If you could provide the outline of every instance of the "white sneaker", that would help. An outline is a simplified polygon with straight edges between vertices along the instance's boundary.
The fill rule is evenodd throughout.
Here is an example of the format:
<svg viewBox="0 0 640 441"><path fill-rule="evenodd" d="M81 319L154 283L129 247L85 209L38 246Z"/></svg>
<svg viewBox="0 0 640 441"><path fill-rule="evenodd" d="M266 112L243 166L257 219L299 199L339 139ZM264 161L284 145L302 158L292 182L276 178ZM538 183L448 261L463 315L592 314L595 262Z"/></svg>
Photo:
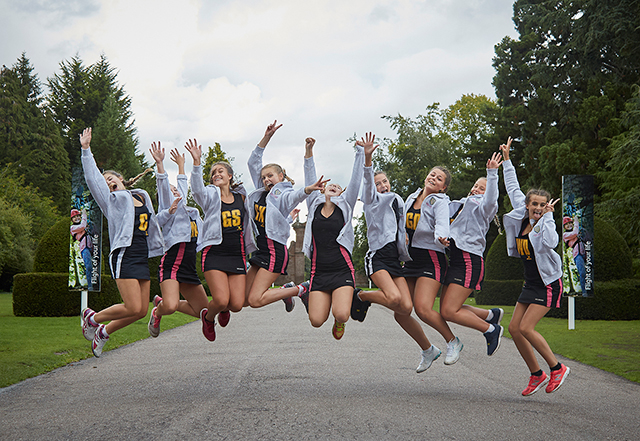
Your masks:
<svg viewBox="0 0 640 441"><path fill-rule="evenodd" d="M455 339L447 343L447 349L444 364L449 365L455 364L458 360L460 355L461 350L463 349L463 345L460 341L458 337L455 337Z"/></svg>
<svg viewBox="0 0 640 441"><path fill-rule="evenodd" d="M90 324L89 317L95 315L95 312L89 308L85 308L82 312L81 316L82 318L82 330L84 338L89 341L93 341L94 336L96 330L99 328Z"/></svg>
<svg viewBox="0 0 640 441"><path fill-rule="evenodd" d="M420 363L415 372L420 373L426 371L432 364L436 359L438 359L442 352L437 348L433 344L429 349L421 351L422 358Z"/></svg>
<svg viewBox="0 0 640 441"><path fill-rule="evenodd" d="M102 331L106 326L102 324L97 328L94 336L92 344L92 351L95 357L99 357L105 344L109 340L108 336L102 338Z"/></svg>

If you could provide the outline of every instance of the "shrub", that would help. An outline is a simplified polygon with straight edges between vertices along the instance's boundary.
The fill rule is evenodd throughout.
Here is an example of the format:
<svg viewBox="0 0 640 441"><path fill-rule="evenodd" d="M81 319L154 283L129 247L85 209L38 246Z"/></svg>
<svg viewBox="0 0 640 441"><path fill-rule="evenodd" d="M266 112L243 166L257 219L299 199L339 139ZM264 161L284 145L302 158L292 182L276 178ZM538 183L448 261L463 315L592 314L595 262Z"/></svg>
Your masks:
<svg viewBox="0 0 640 441"><path fill-rule="evenodd" d="M68 286L68 273L27 273L14 276L13 309L15 316L38 316L42 317L75 316L80 315L81 301L80 291L69 291ZM103 274L102 279L101 292L88 292L88 306L95 310L101 310L109 306L122 302L116 283L110 276ZM154 295L160 295L159 283L156 278L152 278L150 292L150 302Z"/></svg>
<svg viewBox="0 0 640 441"><path fill-rule="evenodd" d="M34 272L59 273L68 273L69 265L70 231L71 222L68 218L64 217L54 224L42 237L37 247L34 262Z"/></svg>
<svg viewBox="0 0 640 441"><path fill-rule="evenodd" d="M475 292L475 300L478 305L515 305L522 289L524 281L522 280L484 280L483 285L483 290Z"/></svg>
<svg viewBox="0 0 640 441"><path fill-rule="evenodd" d="M524 271L522 263L520 259L509 257L507 253L506 240L506 234L497 235L490 248L487 254L485 266L485 279L492 280L523 280L523 275Z"/></svg>
<svg viewBox="0 0 640 441"><path fill-rule="evenodd" d="M594 281L607 281L628 278L632 273L632 254L624 239L611 223L597 217L594 217Z"/></svg>

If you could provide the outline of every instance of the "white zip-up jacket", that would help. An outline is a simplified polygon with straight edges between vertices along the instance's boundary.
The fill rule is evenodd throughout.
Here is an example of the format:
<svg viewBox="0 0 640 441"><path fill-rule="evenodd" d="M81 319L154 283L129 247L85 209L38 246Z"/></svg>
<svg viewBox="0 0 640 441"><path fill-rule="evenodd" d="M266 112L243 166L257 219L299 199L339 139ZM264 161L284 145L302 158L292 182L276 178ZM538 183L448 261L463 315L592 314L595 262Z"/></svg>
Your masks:
<svg viewBox="0 0 640 441"><path fill-rule="evenodd" d="M287 219L293 209L308 197L304 188L295 190L290 182L284 181L273 186L266 198L265 228L267 237L286 246L287 241L290 235L291 226ZM255 216L255 204L260 198L265 190L261 179L262 157L265 149L256 146L248 160L248 166L252 180L256 189L247 196L250 217L253 224ZM258 231L254 223L253 230Z"/></svg>
<svg viewBox="0 0 640 441"><path fill-rule="evenodd" d="M558 244L559 239L552 212L548 212L535 224L529 235L529 240L534 250L536 264L543 283L548 285L562 277L562 262L560 257L554 250ZM508 255L512 257L520 257L517 249L516 238L519 234L523 219L528 216L525 200L525 195L521 190L518 182L515 168L510 160L502 162L503 172L506 189L513 207L512 211L504 215L503 222L507 238L507 245Z"/></svg>
<svg viewBox="0 0 640 441"><path fill-rule="evenodd" d="M450 237L454 239L456 247L462 250L478 256L482 256L485 250L486 244L486 235L491 223L497 212L498 208L498 169L487 169L487 181L486 190L483 195L475 195L469 196L458 201L452 201L449 205L450 217L454 215L462 205L462 209L450 225Z"/></svg>
<svg viewBox="0 0 640 441"><path fill-rule="evenodd" d="M412 260L409 255L406 240L406 233L404 227L404 202L400 196L392 192L380 193L376 190L373 168L364 166L364 170L362 200L364 204L364 210L367 227L367 237L370 250L376 251L382 248L388 243L395 242L397 247L400 261L406 262ZM394 200L397 201L399 209L402 210L398 220L393 207Z"/></svg>
<svg viewBox="0 0 640 441"><path fill-rule="evenodd" d="M357 146L355 158L350 181L343 193L338 196L332 197L331 200L335 205L341 209L345 223L336 240L338 244L344 247L351 255L354 244L354 232L352 223L353 209L356 204L362 180L364 160L364 150L361 146ZM307 257L311 259L313 254L312 227L315 212L318 206L326 202L326 196L318 191L313 193L307 200L308 210L307 220L305 228L303 246L302 250ZM314 157L304 159L305 185L313 185L317 180Z"/></svg>
<svg viewBox="0 0 640 441"><path fill-rule="evenodd" d="M450 201L448 195L441 193L432 193L425 198L421 205L421 213L419 221L413 236L411 246L417 248L432 250L440 252L445 252L445 247L437 238L442 237L446 238L450 237L449 222L449 210L448 206ZM419 189L409 196L404 206L404 225L406 225L406 219L408 211L422 191L422 188Z"/></svg>
<svg viewBox="0 0 640 441"><path fill-rule="evenodd" d="M156 173L157 188L158 192L158 221L162 229L166 252L176 244L191 241L191 216L195 219L198 231L197 245L201 245L202 237L203 222L198 209L187 205L186 203L188 192L188 183L186 175L179 174L177 178L177 188L182 198L177 207L176 211L173 215L169 213L169 209L175 198L171 191L167 173Z"/></svg>
<svg viewBox="0 0 640 441"><path fill-rule="evenodd" d="M139 194L143 196L146 207L149 211L150 215L147 240L149 258L163 255L163 238L150 197L146 191L138 189L111 191L96 164L90 149L81 149L81 157L85 179L92 195L98 204L108 221L109 237L111 249L111 253L117 249L130 246L132 242L135 218L135 208L132 195Z"/></svg>
<svg viewBox="0 0 640 441"><path fill-rule="evenodd" d="M210 185L204 186L204 182L202 176L202 165L193 167L191 175L191 186L194 199L203 210L205 217L199 239L199 243L197 249L199 251L210 245L219 245L223 240L221 214L221 200L220 189L214 185ZM245 214L243 222L243 232L245 249L245 253L249 254L257 249L253 233L253 226L250 218L251 213L245 188L241 185L232 190L232 193L236 193L244 196L244 200Z"/></svg>

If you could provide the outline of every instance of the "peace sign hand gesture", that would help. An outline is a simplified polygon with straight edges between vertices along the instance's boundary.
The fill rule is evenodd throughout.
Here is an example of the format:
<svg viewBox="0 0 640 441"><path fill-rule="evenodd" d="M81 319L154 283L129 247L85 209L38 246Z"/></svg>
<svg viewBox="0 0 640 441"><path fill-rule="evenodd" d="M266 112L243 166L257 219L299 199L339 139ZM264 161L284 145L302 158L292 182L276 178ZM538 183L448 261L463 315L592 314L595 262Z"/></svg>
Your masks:
<svg viewBox="0 0 640 441"><path fill-rule="evenodd" d="M506 145L504 144L500 145L500 149L502 153L503 159L505 161L509 160L509 152L511 147L512 139L513 138L509 137Z"/></svg>

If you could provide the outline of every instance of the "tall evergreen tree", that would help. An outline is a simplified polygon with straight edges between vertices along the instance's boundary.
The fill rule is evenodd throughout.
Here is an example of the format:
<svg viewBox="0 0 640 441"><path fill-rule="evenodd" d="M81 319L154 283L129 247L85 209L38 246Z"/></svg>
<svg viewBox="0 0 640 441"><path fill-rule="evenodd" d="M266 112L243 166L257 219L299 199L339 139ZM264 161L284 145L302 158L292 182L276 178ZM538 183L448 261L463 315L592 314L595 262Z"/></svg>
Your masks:
<svg viewBox="0 0 640 441"><path fill-rule="evenodd" d="M636 0L584 0L568 2L529 0L517 0L514 5L514 22L519 35L518 39L505 38L496 47L494 65L497 71L493 81L502 111L500 132L508 132L515 138L513 159L521 164L523 184L542 186L559 195L562 174L594 174L603 169L607 160L607 148L612 138L620 134L619 116L631 94L631 88L640 78L640 3Z"/></svg>
<svg viewBox="0 0 640 441"><path fill-rule="evenodd" d="M60 63L61 72L48 79L50 92L48 96L48 106L51 110L54 119L60 126L71 165L76 166L80 164L80 152L78 136L85 127L94 127L94 137L102 138L115 137L123 144L114 147L115 151L126 152L126 158L121 160L128 164L136 154L135 150L138 144L131 107L131 100L117 80L117 73L103 54L95 64L86 67L78 55ZM96 126L103 110L108 113L101 118L100 124L104 127L118 131L122 133L101 133ZM130 169L124 169L122 173L128 173ZM122 158L113 158L114 163ZM106 157L102 159L107 163Z"/></svg>
<svg viewBox="0 0 640 441"><path fill-rule="evenodd" d="M0 165L10 164L17 174L23 176L26 183L40 190L43 195L52 197L60 211L66 211L69 201L70 177L68 169L68 160L58 128L51 117L42 106L43 101L40 82L24 52L12 68L4 68L0 73L0 122L3 129L0 133Z"/></svg>

